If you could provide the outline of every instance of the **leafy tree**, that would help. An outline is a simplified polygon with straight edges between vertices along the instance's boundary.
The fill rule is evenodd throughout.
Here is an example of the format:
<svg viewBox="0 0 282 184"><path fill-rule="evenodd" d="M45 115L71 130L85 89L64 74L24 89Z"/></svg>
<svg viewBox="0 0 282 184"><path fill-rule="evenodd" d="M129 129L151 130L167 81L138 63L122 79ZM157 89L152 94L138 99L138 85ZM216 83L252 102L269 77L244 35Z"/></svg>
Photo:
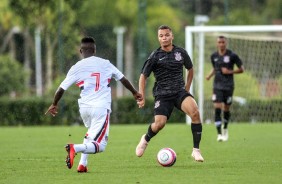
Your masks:
<svg viewBox="0 0 282 184"><path fill-rule="evenodd" d="M45 76L46 82L46 89L50 88L52 83L53 77L57 73L53 71L53 68L60 68L56 71L59 72L66 71L66 68L72 64L64 62L64 61L74 57L78 53L74 50L68 48L75 48L79 37L79 28L74 26L75 19L76 21L75 12L69 7L68 1L64 2L64 0L57 1L49 0L10 0L10 6L14 14L18 15L19 19L21 20L20 24L23 29L27 32L31 32L37 29L41 30L42 43L44 44L43 49L44 58L46 65L46 78ZM25 49L29 49L31 44L27 42L31 39L25 38ZM31 54L27 52L26 57L27 57ZM28 33L25 35L29 35ZM53 67L58 66L60 67Z"/></svg>
<svg viewBox="0 0 282 184"><path fill-rule="evenodd" d="M1 85L0 92L0 96L12 94L10 93L15 92L21 92L21 93L25 90L24 81L26 76L27 76L23 69L23 68L19 63L18 61L13 60L8 56L0 56L0 87Z"/></svg>
<svg viewBox="0 0 282 184"><path fill-rule="evenodd" d="M136 51L135 47L136 47L135 41L137 36L137 32L141 25L138 25L137 17L138 15L138 6L139 0L134 0L130 1L126 0L112 1L101 1L89 0L87 1L79 2L80 7L77 11L77 20L84 20L76 22L80 28L101 27L107 27L107 29L111 29L112 34L114 34L112 30L117 26L123 26L127 29L124 36L125 54L125 74L131 81L134 80L133 74L138 72L139 74L140 68L135 68L137 60ZM143 0L146 4L147 9L146 12L146 20L147 34L148 40L152 40L147 48L148 52L155 48L158 44L156 37L156 29L162 24L167 24L173 27L175 34L183 32L184 28L182 25L181 17L185 17L166 2L159 0L152 1L146 0L148 1ZM110 42L108 45L115 49L116 45L113 41L108 39L110 31L101 30L96 33L101 36L105 42ZM78 2L72 1L71 6L76 7L78 6ZM93 34L88 30L87 34ZM90 29L94 31L98 29ZM89 20L88 17L92 17ZM104 32L107 35L103 35ZM107 51L110 48L106 48Z"/></svg>
<svg viewBox="0 0 282 184"><path fill-rule="evenodd" d="M279 20L280 18L280 24L282 20L282 10L281 12L282 4L282 0L267 0L266 3L264 10L266 19L267 20L270 22L274 20Z"/></svg>

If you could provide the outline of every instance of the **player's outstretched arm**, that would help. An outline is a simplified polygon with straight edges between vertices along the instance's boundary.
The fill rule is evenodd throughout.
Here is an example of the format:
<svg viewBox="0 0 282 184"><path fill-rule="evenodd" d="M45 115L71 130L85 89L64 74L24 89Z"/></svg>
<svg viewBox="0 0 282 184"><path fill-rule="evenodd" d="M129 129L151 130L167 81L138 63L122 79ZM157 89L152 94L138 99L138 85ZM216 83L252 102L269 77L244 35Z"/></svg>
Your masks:
<svg viewBox="0 0 282 184"><path fill-rule="evenodd" d="M143 97L143 99L138 102L139 108L141 108L145 106L145 91L146 81L147 77L143 74L141 74L139 80L139 91L140 93Z"/></svg>
<svg viewBox="0 0 282 184"><path fill-rule="evenodd" d="M139 101L143 99L142 95L136 90L127 78L124 77L120 80L123 85L132 93L135 99L135 100Z"/></svg>
<svg viewBox="0 0 282 184"><path fill-rule="evenodd" d="M49 113L53 116L55 116L58 112L58 103L61 98L63 95L65 90L60 87L59 87L56 92L54 96L53 102L45 113L45 115Z"/></svg>
<svg viewBox="0 0 282 184"><path fill-rule="evenodd" d="M210 79L215 73L214 67L206 77L206 80L210 80Z"/></svg>
<svg viewBox="0 0 282 184"><path fill-rule="evenodd" d="M192 67L191 69L187 70L188 75L187 76L185 88L188 93L190 90L190 89L192 82L194 74L194 71Z"/></svg>
<svg viewBox="0 0 282 184"><path fill-rule="evenodd" d="M239 74L244 72L244 66L242 64L242 66L235 70L234 69L234 74Z"/></svg>

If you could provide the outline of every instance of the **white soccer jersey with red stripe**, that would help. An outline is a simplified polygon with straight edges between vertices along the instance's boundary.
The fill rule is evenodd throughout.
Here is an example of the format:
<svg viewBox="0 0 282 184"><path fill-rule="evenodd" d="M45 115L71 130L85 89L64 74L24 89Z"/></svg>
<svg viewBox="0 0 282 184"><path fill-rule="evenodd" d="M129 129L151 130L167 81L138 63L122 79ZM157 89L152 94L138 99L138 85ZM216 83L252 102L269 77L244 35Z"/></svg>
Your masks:
<svg viewBox="0 0 282 184"><path fill-rule="evenodd" d="M111 94L110 81L112 77L116 80L120 80L124 75L108 60L103 59L98 57L93 56L80 60L76 64L72 66L63 82L61 83L60 87L66 90L74 83L81 89L80 98L78 101L80 107L103 107L111 110Z"/></svg>

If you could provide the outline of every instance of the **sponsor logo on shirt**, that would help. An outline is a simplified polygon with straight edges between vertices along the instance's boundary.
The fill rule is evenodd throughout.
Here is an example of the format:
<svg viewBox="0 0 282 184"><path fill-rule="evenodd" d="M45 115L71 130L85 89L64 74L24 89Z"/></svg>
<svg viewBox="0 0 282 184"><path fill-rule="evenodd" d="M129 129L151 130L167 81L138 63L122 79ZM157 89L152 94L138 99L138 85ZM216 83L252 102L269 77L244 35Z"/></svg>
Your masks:
<svg viewBox="0 0 282 184"><path fill-rule="evenodd" d="M218 58L216 58L215 57L214 62L217 62L218 60Z"/></svg>
<svg viewBox="0 0 282 184"><path fill-rule="evenodd" d="M175 60L177 61L181 61L182 59L181 53L177 52L175 54Z"/></svg>

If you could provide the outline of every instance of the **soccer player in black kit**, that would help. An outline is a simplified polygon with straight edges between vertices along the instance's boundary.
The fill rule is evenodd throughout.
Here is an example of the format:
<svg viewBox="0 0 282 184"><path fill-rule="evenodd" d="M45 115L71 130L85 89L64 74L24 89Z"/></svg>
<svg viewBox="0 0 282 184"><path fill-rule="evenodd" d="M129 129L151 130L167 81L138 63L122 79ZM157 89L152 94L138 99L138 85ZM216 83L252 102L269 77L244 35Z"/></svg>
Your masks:
<svg viewBox="0 0 282 184"><path fill-rule="evenodd" d="M143 99L138 102L140 108L144 107L145 103L145 90L146 80L153 71L155 78L155 83L153 89L153 94L155 99L154 114L154 121L148 128L147 133L142 136L140 141L136 148L136 155L141 158L151 138L153 138L165 125L175 107L190 116L192 120L191 127L193 138L193 145L192 156L196 161L200 162L204 161L200 151L199 146L201 140L202 128L198 107L193 97L189 92L193 76L193 66L190 57L184 49L174 45L172 42L174 37L171 28L165 25L163 25L158 28L158 38L160 46L157 50L153 51L144 64L139 80L139 93L142 93ZM185 84L183 74L183 65L188 72L186 86Z"/></svg>
<svg viewBox="0 0 282 184"><path fill-rule="evenodd" d="M223 36L219 36L217 39L217 51L211 55L211 61L213 68L210 73L206 77L207 81L213 76L215 76L213 84L213 94L212 99L214 104L215 114L215 124L217 131L217 141L228 141L228 125L231 114L230 113L230 107L232 103L232 99L234 88L234 74L244 73L244 68L241 60L238 55L227 48L227 39ZM221 116L223 110L223 130L222 127L222 118ZM236 65L238 69L234 69L234 65Z"/></svg>

